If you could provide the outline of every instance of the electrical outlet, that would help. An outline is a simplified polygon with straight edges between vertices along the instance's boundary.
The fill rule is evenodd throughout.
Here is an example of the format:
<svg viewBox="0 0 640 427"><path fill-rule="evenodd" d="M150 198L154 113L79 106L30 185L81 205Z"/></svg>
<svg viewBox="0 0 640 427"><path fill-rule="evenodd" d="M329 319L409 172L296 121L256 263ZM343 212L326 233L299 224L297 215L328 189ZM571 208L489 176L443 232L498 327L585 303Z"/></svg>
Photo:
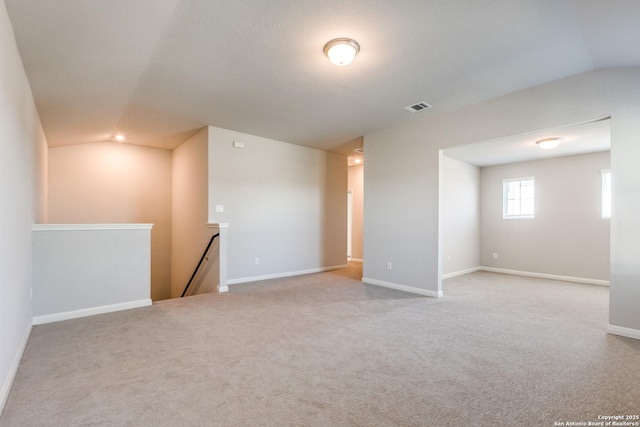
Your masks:
<svg viewBox="0 0 640 427"><path fill-rule="evenodd" d="M255 264L258 265L260 264L260 258L256 257L255 260Z"/></svg>
<svg viewBox="0 0 640 427"><path fill-rule="evenodd" d="M493 257L494 261L496 259L498 259L498 253L493 253Z"/></svg>
<svg viewBox="0 0 640 427"><path fill-rule="evenodd" d="M224 212L224 205L222 205L218 204L220 205L216 205L216 212L219 213Z"/></svg>
<svg viewBox="0 0 640 427"><path fill-rule="evenodd" d="M386 269L388 270L392 270L392 264L391 262L387 262L386 265Z"/></svg>

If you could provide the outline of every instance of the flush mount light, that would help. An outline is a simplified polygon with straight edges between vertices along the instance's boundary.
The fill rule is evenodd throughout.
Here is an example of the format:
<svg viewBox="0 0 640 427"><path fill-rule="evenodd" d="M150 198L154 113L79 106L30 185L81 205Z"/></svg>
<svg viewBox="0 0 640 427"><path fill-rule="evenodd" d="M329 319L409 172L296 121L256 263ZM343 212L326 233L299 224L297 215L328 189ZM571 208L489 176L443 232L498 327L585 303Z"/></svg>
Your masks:
<svg viewBox="0 0 640 427"><path fill-rule="evenodd" d="M124 135L118 134L117 134L113 136L114 139L119 142L122 142L126 139Z"/></svg>
<svg viewBox="0 0 640 427"><path fill-rule="evenodd" d="M544 139L536 141L536 144L542 149L551 149L556 148L563 139L564 138L546 138L548 139Z"/></svg>
<svg viewBox="0 0 640 427"><path fill-rule="evenodd" d="M338 66L345 66L350 64L354 59L360 48L359 44L354 40L347 38L339 38L329 41L324 47L324 53L332 63Z"/></svg>

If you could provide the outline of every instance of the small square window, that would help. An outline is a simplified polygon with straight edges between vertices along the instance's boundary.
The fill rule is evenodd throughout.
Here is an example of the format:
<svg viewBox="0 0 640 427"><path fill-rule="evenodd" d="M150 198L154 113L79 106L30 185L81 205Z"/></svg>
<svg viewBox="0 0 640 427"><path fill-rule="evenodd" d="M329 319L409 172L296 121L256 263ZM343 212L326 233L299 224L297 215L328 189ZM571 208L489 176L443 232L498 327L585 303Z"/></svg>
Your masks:
<svg viewBox="0 0 640 427"><path fill-rule="evenodd" d="M503 219L520 218L534 218L534 177L527 177L525 178L503 179Z"/></svg>

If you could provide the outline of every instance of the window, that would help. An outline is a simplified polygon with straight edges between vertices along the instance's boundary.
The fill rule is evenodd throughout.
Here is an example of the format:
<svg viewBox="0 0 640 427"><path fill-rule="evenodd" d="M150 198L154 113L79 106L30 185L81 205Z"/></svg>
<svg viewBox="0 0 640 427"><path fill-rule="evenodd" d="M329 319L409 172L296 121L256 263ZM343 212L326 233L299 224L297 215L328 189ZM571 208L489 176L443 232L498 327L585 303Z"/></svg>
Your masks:
<svg viewBox="0 0 640 427"><path fill-rule="evenodd" d="M525 178L503 179L503 219L520 218L534 218L534 177L527 177Z"/></svg>
<svg viewBox="0 0 640 427"><path fill-rule="evenodd" d="M602 177L602 218L610 218L611 214L611 174L610 170L606 169L601 171Z"/></svg>

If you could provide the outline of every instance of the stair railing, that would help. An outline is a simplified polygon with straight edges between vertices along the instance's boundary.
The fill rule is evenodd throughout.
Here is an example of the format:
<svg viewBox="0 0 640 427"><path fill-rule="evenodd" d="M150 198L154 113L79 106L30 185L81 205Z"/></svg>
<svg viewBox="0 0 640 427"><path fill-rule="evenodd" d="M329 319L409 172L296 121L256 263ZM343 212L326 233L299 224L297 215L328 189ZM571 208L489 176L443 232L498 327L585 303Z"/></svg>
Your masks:
<svg viewBox="0 0 640 427"><path fill-rule="evenodd" d="M182 293L181 297L184 297L186 293L197 273L211 246L215 238L219 236L219 232L218 234L213 235L210 240L192 275Z"/></svg>

